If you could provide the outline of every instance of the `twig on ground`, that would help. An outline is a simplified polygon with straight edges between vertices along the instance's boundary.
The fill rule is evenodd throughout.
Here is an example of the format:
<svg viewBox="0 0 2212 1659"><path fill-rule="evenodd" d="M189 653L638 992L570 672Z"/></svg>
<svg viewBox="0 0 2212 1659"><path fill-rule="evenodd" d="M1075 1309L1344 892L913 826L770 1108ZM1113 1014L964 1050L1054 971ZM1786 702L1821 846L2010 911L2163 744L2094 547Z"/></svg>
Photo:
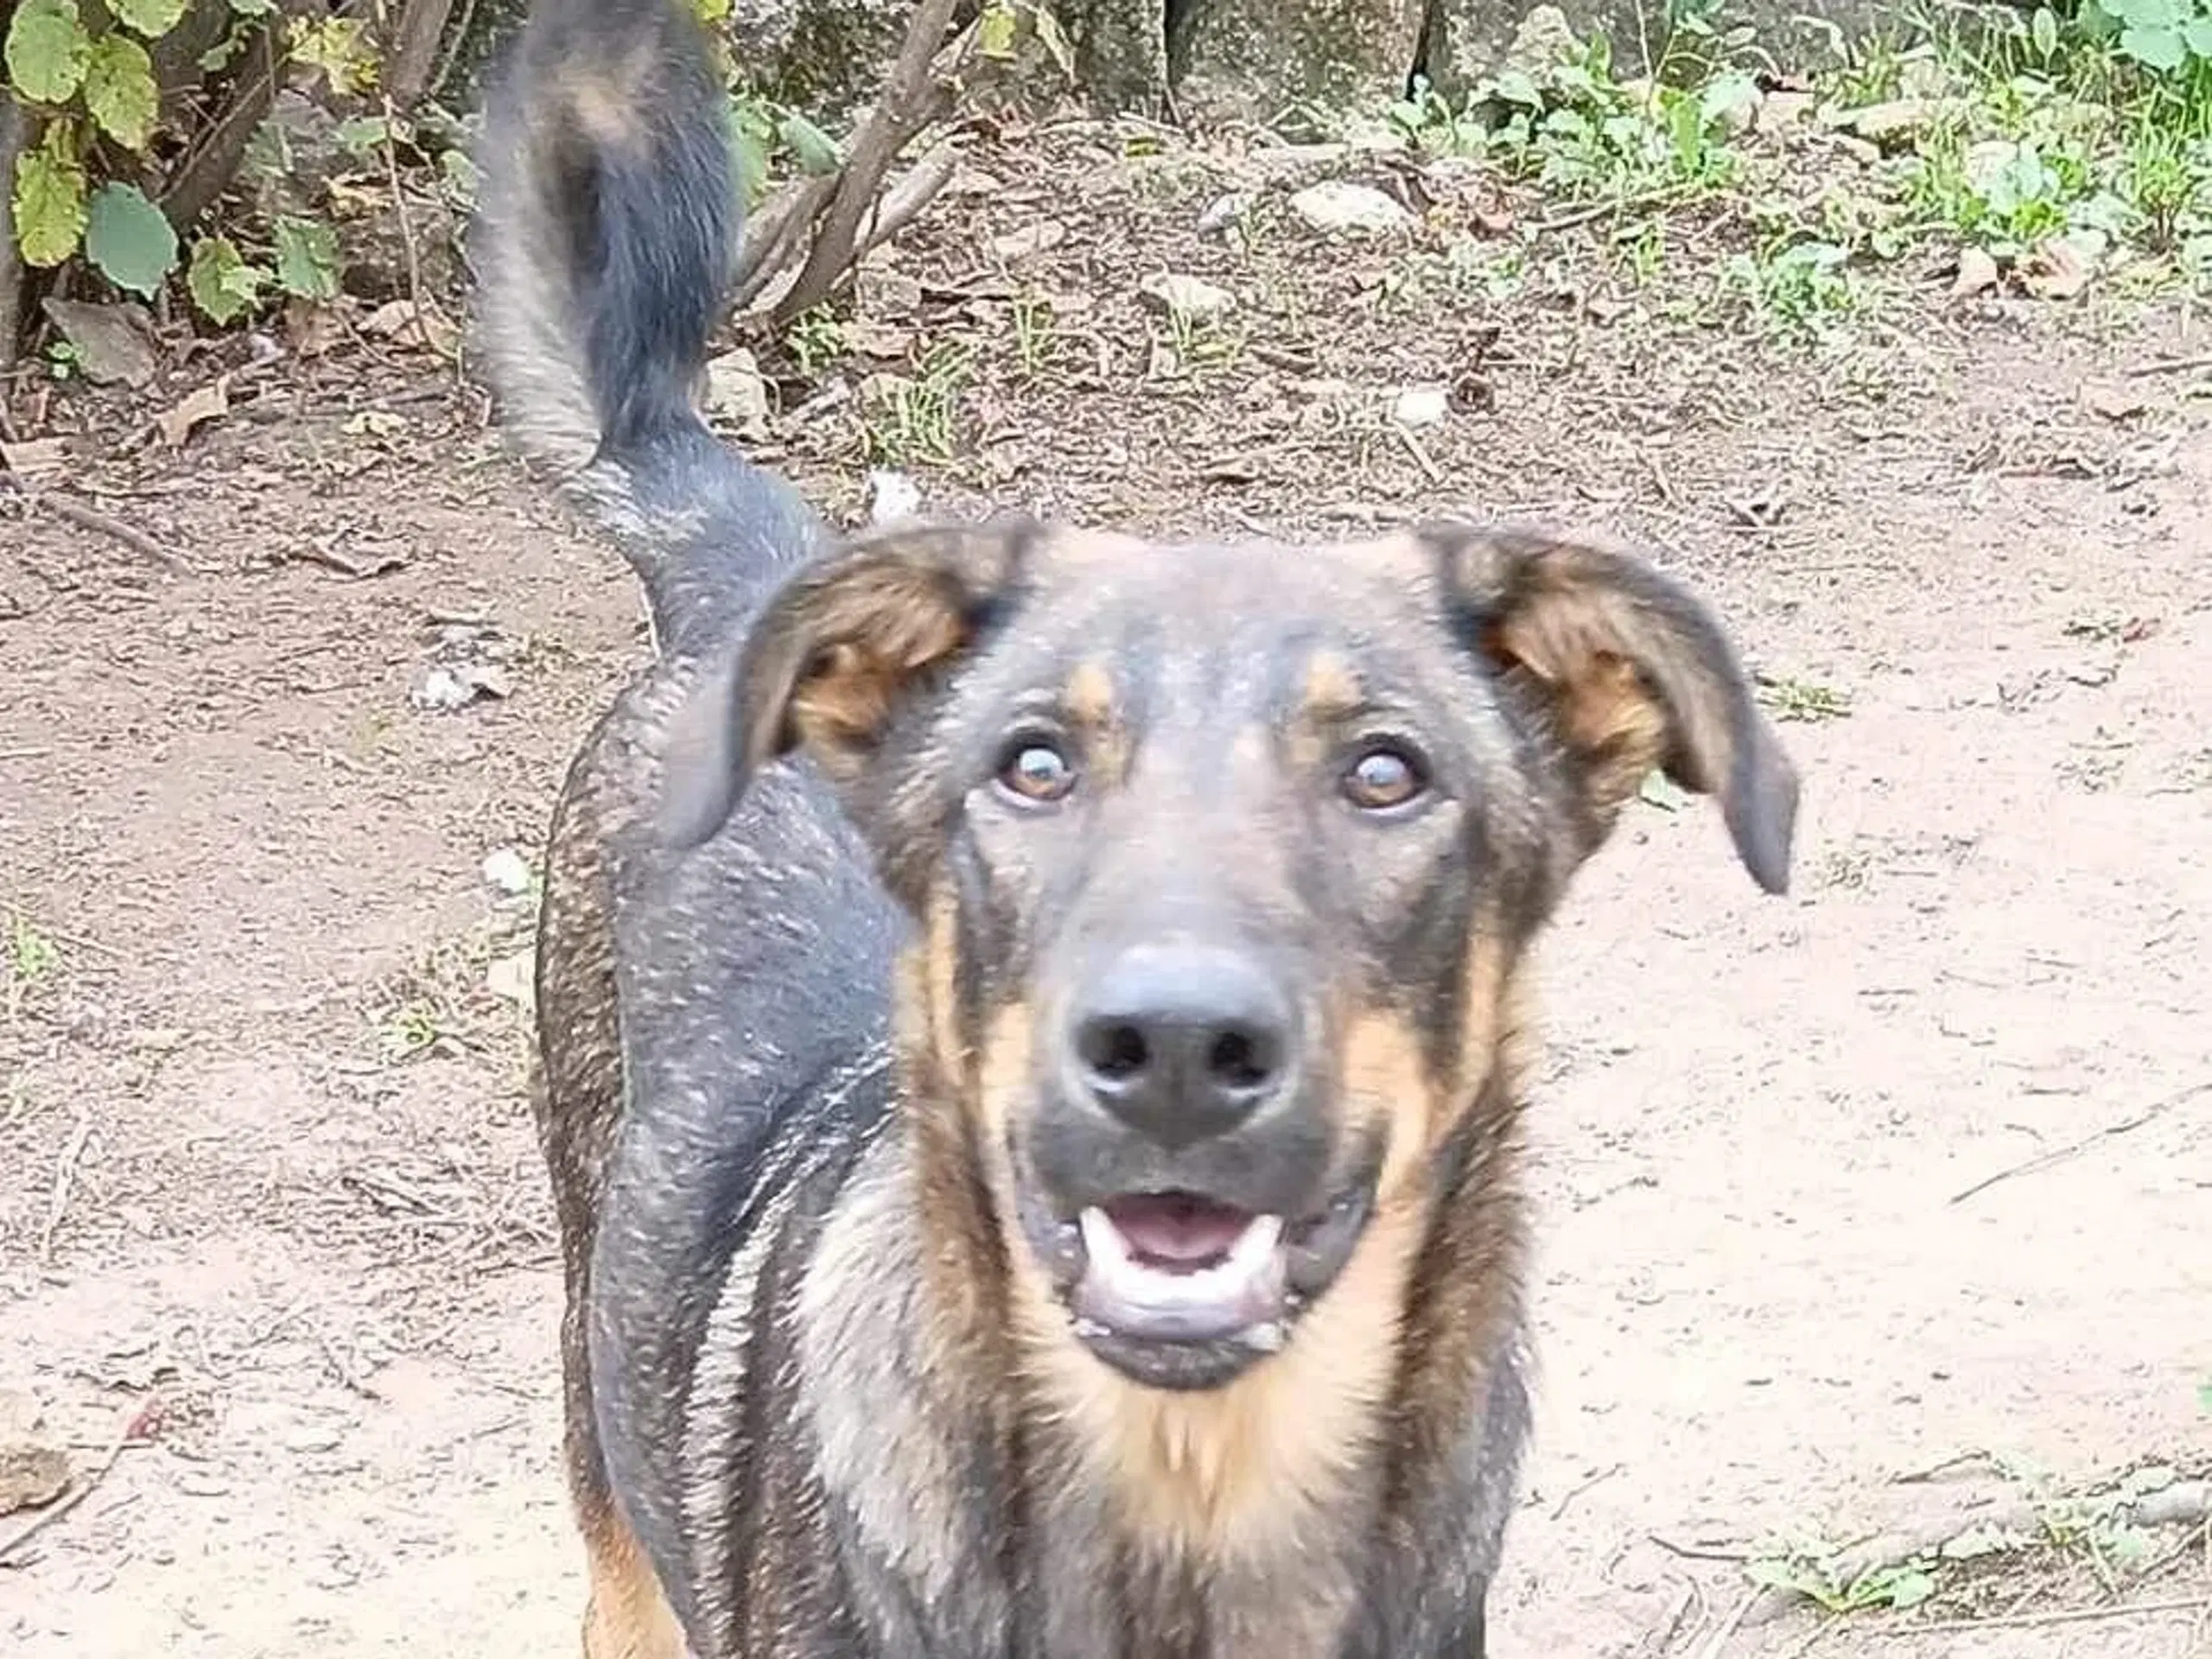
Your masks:
<svg viewBox="0 0 2212 1659"><path fill-rule="evenodd" d="M1727 1643L1741 1627L1760 1593L1757 1589L1747 1592L1738 1600L1732 1613L1696 1651L1696 1659L1719 1659Z"/></svg>
<svg viewBox="0 0 2212 1659"><path fill-rule="evenodd" d="M2185 373L2204 369L2212 369L2212 355L2201 355L2193 357L2158 359L2130 367L2124 372L2129 378L2146 378L2177 373Z"/></svg>
<svg viewBox="0 0 2212 1659"><path fill-rule="evenodd" d="M1748 1551L1679 1544L1656 1533L1647 1533L1648 1539L1659 1548L1681 1559L1741 1564L1753 1559Z"/></svg>
<svg viewBox="0 0 2212 1659"><path fill-rule="evenodd" d="M1440 486L1446 482L1442 472L1411 429L1394 421L1393 428L1400 440L1432 485Z"/></svg>
<svg viewBox="0 0 2212 1659"><path fill-rule="evenodd" d="M73 1131L58 1162L49 1192L48 1211L39 1238L39 1260L42 1264L51 1262L54 1243L67 1212L76 1175L92 1129L90 1110L80 1107Z"/></svg>
<svg viewBox="0 0 2212 1659"><path fill-rule="evenodd" d="M2199 1096L2212 1091L2212 1081L2198 1083L2180 1090L2131 1117L2104 1127L2073 1142L2032 1157L1990 1175L1956 1193L1947 1203L1956 1205L2005 1181L2041 1171L2077 1156L2102 1141L2129 1134L2147 1125Z"/></svg>
<svg viewBox="0 0 2212 1659"><path fill-rule="evenodd" d="M2200 1613L2212 1608L2212 1595L2138 1604L2053 1611L1930 1622L1903 1627L1895 1634L1917 1636L1936 1633L1958 1633L1997 1628L2030 1628L2176 1613Z"/></svg>
<svg viewBox="0 0 2212 1659"><path fill-rule="evenodd" d="M76 527L108 537L147 561L175 574L192 574L193 566L138 530L70 496L50 490L33 493L28 498Z"/></svg>

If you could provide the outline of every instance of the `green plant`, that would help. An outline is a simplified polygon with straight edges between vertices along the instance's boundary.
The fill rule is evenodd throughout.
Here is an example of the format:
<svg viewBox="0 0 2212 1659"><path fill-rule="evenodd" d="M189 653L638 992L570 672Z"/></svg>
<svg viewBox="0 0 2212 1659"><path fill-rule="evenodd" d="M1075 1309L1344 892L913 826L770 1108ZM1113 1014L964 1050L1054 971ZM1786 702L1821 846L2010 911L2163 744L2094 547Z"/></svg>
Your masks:
<svg viewBox="0 0 2212 1659"><path fill-rule="evenodd" d="M845 355L849 348L843 326L827 306L817 306L795 318L785 335L785 345L803 377L813 378L825 365Z"/></svg>
<svg viewBox="0 0 2212 1659"><path fill-rule="evenodd" d="M4 1000L9 1021L19 1019L29 998L49 982L60 965L60 953L56 943L22 914L10 912L6 938Z"/></svg>
<svg viewBox="0 0 2212 1659"><path fill-rule="evenodd" d="M869 389L871 421L867 432L870 450L877 458L899 462L950 465L957 457L957 417L960 395L970 377L971 359L965 346L948 342L930 352L914 376L889 375L874 378Z"/></svg>
<svg viewBox="0 0 2212 1659"><path fill-rule="evenodd" d="M1800 1546L1757 1559L1747 1564L1747 1575L1756 1586L1794 1591L1834 1616L1885 1610L1903 1611L1925 1603L1937 1589L1940 1565L1929 1557L1917 1557L1904 1563L1872 1567L1852 1577L1845 1577L1838 1552Z"/></svg>
<svg viewBox="0 0 2212 1659"><path fill-rule="evenodd" d="M1828 242L1785 238L1758 251L1732 255L1725 268L1726 280L1749 305L1754 315L1769 329L1784 337L1819 343L1834 338L1843 320L1861 308L1866 296L1850 265L1850 250ZM1821 718L1834 711L1824 709L1819 713L1796 713L1796 718ZM1825 692L1823 688L1792 688L1808 692Z"/></svg>
<svg viewBox="0 0 2212 1659"><path fill-rule="evenodd" d="M89 25L76 0L24 0L15 10L3 45L8 87L24 108L39 137L19 156L9 194L11 220L21 257L32 267L56 267L80 251L117 287L151 298L176 263L178 241L169 222L137 183L118 176L93 184L94 169L111 174L145 156L154 137L159 112L159 92L147 43L165 36L182 17L186 0L115 0Z"/></svg>
<svg viewBox="0 0 2212 1659"><path fill-rule="evenodd" d="M1606 38L1599 35L1540 72L1512 68L1478 85L1458 107L1422 83L1387 111L1388 120L1412 143L1433 152L1486 155L1545 188L1567 194L1626 198L1676 190L1686 193L1721 188L1741 176L1741 156L1730 139L1758 98L1756 80L1740 71L1725 70L1677 86L1661 76L1630 84L1614 77Z"/></svg>
<svg viewBox="0 0 2212 1659"><path fill-rule="evenodd" d="M1014 297L1011 308L1015 344L1021 372L1026 378L1035 379L1048 367L1059 343L1056 329L1057 317L1048 296L1026 290Z"/></svg>

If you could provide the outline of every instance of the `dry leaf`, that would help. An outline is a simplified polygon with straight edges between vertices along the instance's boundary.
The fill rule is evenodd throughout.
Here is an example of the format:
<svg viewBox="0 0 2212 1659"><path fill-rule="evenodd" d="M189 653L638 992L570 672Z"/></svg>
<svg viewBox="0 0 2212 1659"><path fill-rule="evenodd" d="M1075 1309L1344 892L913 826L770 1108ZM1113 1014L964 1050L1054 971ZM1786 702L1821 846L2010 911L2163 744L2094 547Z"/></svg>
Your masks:
<svg viewBox="0 0 2212 1659"><path fill-rule="evenodd" d="M296 299L288 302L283 317L288 345L295 355L306 359L322 355L341 342L344 336L344 325L336 308Z"/></svg>
<svg viewBox="0 0 2212 1659"><path fill-rule="evenodd" d="M181 449L196 427L226 416L230 407L227 397L227 375L200 386L167 410L156 416L156 424L162 439L172 449Z"/></svg>
<svg viewBox="0 0 2212 1659"><path fill-rule="evenodd" d="M1067 226L1060 221L1048 219L1038 221L1015 231L994 238L990 245L993 252L999 259L1010 263L1033 257L1057 246L1065 240L1068 233Z"/></svg>
<svg viewBox="0 0 2212 1659"><path fill-rule="evenodd" d="M59 437L9 443L0 441L0 466L20 479L31 480L61 469L67 461L66 441Z"/></svg>
<svg viewBox="0 0 2212 1659"><path fill-rule="evenodd" d="M1962 250L1958 257L1956 275L1949 290L1952 299L1962 299L1976 296L1996 288L1999 279L1999 270L1995 259L1985 251L1976 248Z"/></svg>
<svg viewBox="0 0 2212 1659"><path fill-rule="evenodd" d="M2033 297L2051 300L2070 299L2081 294L2088 286L2091 275L2088 261L2072 244L2062 238L2054 238L2039 245L2020 265L2019 271L2024 288Z"/></svg>
<svg viewBox="0 0 2212 1659"><path fill-rule="evenodd" d="M2128 419L2143 413L2149 406L2148 397L2130 386L2100 382L2084 387L2082 396L2084 404L2089 411L2105 419L2117 422Z"/></svg>
<svg viewBox="0 0 2212 1659"><path fill-rule="evenodd" d="M440 314L408 298L391 300L372 311L360 325L364 333L399 344L425 348L443 356L455 356L459 345L459 330Z"/></svg>

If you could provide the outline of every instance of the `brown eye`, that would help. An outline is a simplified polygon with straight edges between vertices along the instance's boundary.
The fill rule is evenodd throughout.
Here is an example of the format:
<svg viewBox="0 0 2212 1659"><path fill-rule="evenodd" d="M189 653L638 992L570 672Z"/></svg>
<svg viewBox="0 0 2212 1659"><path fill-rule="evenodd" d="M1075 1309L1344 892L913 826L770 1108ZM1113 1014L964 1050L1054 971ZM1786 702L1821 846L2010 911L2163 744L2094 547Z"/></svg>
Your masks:
<svg viewBox="0 0 2212 1659"><path fill-rule="evenodd" d="M1058 747L1047 741L1034 737L1022 739L1010 747L999 768L996 778L1001 787L1020 800L1045 804L1061 798L1072 788L1076 775L1073 766Z"/></svg>
<svg viewBox="0 0 2212 1659"><path fill-rule="evenodd" d="M1363 810L1380 811L1406 804L1419 796L1427 785L1425 772L1417 760L1401 747L1380 744L1362 753L1344 775L1342 787L1348 800Z"/></svg>

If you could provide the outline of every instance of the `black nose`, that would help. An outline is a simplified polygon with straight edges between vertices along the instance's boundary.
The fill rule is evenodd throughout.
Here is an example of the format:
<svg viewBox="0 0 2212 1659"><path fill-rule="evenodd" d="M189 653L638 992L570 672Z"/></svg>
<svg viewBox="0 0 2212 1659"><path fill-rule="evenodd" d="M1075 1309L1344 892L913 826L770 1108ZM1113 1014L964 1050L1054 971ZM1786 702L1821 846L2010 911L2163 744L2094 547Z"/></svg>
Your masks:
<svg viewBox="0 0 2212 1659"><path fill-rule="evenodd" d="M1214 946L1152 945L1130 949L1114 960L1079 1001L1072 1024L1072 1058L1076 1076L1100 1105L1134 1128L1172 1150L1232 1130L1286 1088L1294 1062L1292 1014L1288 1000L1266 971L1242 954Z"/></svg>

